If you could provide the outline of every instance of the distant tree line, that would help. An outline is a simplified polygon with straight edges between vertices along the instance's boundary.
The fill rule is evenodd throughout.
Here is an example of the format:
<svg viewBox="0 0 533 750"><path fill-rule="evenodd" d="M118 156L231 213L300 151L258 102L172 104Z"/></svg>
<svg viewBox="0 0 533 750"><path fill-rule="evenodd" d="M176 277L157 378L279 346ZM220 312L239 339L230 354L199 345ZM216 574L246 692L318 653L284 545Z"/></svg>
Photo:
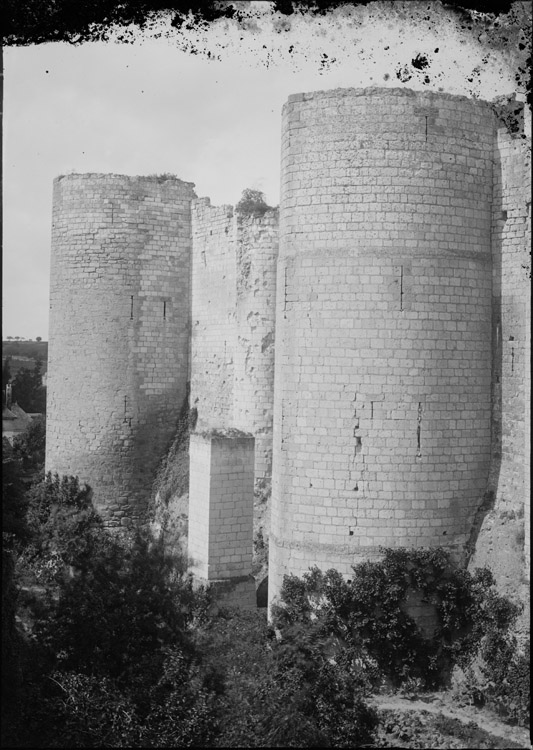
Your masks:
<svg viewBox="0 0 533 750"><path fill-rule="evenodd" d="M31 342L32 340L31 338L29 339L24 338L26 337L14 336L7 336L7 340L10 341L27 341ZM40 342L42 341L42 337L36 337L35 341Z"/></svg>

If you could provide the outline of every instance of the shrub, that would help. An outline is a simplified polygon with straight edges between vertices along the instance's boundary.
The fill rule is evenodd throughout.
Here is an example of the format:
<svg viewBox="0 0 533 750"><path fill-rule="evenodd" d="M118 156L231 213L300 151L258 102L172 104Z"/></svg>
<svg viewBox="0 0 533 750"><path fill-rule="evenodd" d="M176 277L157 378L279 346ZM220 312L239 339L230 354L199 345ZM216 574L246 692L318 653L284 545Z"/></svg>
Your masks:
<svg viewBox="0 0 533 750"><path fill-rule="evenodd" d="M163 553L159 545L150 548L147 540L140 535L130 544L96 536L83 551L83 567L79 567L79 557L75 560L79 573L62 584L58 597L45 618L38 623L38 634L42 642L66 669L127 680L140 662L150 658L164 646L179 644L185 651L191 651L187 630L194 613L194 594L191 583L183 569L176 569L176 562ZM90 563L84 556L91 548Z"/></svg>
<svg viewBox="0 0 533 750"><path fill-rule="evenodd" d="M112 679L56 670L49 675L45 675L41 684L35 691L32 715L29 722L41 747L131 747L137 745L138 733L135 706L128 695L119 690Z"/></svg>
<svg viewBox="0 0 533 750"><path fill-rule="evenodd" d="M24 663L24 691L10 721L10 734L25 733L29 743L64 747L133 746L185 746L205 743L209 737L211 709L209 690L205 687L189 629L206 607L205 595L193 591L184 558L167 555L161 545L140 532L130 539L120 539L107 533L90 500L90 488L80 486L77 478L49 476L32 491L28 514L33 537L22 553L23 569L32 582L44 583L44 594L24 594L28 612L25 620L32 639L27 642Z"/></svg>
<svg viewBox="0 0 533 750"><path fill-rule="evenodd" d="M77 477L52 475L49 471L44 480L32 488L28 494L28 507L25 520L31 532L31 541L24 549L19 562L19 571L40 584L60 584L71 568L84 570L92 564L97 549L105 543L106 537L101 519L92 505L90 488L85 485L81 486Z"/></svg>
<svg viewBox="0 0 533 750"><path fill-rule="evenodd" d="M530 641L526 643L523 651L519 651L516 639L510 633L489 633L482 647L480 669L482 678L476 685L477 694L481 701L493 708L506 719L522 726L529 726L530 720Z"/></svg>
<svg viewBox="0 0 533 750"><path fill-rule="evenodd" d="M351 747L371 740L377 723L376 713L364 703L364 690L350 665L340 660L332 662L329 645L315 628L298 624L284 632L282 640L278 641L262 613L233 613L221 612L219 616L209 621L199 633L206 668L211 670L211 685L218 694L214 745L225 747L299 747L320 746Z"/></svg>
<svg viewBox="0 0 533 750"><path fill-rule="evenodd" d="M245 189L240 200L236 206L236 210L238 213L261 217L272 208L266 203L264 194L260 191L251 189Z"/></svg>
<svg viewBox="0 0 533 750"><path fill-rule="evenodd" d="M31 421L25 431L14 439L13 448L13 452L15 457L22 461L23 474L27 478L34 481L44 469L46 442L46 419L43 414Z"/></svg>
<svg viewBox="0 0 533 750"><path fill-rule="evenodd" d="M274 610L274 616L280 628L298 623L318 622L322 633L340 639L356 664L374 681L379 677L376 669L396 686L408 680L419 680L427 688L434 688L446 683L455 664L467 665L479 650L483 636L491 623L497 633L504 632L516 617L519 609L493 591L494 581L488 570L477 570L473 575L452 565L447 553L443 549L383 550L384 558L379 562L364 562L353 568L353 581L345 581L337 571L331 570L323 573L315 567L301 579L286 575L281 593L281 603ZM435 608L439 626L429 638L405 609L409 591L420 591L424 603Z"/></svg>

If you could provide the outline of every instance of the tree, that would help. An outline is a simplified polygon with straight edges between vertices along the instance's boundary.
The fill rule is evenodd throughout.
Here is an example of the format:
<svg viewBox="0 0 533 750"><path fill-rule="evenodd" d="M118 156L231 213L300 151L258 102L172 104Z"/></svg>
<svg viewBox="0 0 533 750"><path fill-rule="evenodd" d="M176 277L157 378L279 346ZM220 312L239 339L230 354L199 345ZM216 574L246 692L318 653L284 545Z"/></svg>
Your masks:
<svg viewBox="0 0 533 750"><path fill-rule="evenodd" d="M38 336L37 338L36 336L36 341L39 342L43 341L42 340L42 337Z"/></svg>
<svg viewBox="0 0 533 750"><path fill-rule="evenodd" d="M502 639L519 614L520 608L495 592L493 575L486 569L478 569L472 574L455 566L444 548L395 549L383 549L384 559L378 562L370 561L353 566L353 579L346 582L336 569L323 572L314 567L300 579L293 575L285 576L279 604L273 608L274 623L281 631L303 625L317 627L324 637L332 637L374 683L384 676L397 686L410 679L418 679L425 688L434 689L447 684L454 666L467 667L480 652L485 637L493 631ZM422 629L405 607L411 592L419 592L424 603L431 607L436 618L432 634Z"/></svg>
<svg viewBox="0 0 533 750"><path fill-rule="evenodd" d="M240 200L236 206L236 212L246 214L257 216L263 216L271 207L266 202L264 194L260 190L245 189Z"/></svg>
<svg viewBox="0 0 533 750"><path fill-rule="evenodd" d="M31 421L25 431L14 439L13 448L13 454L21 463L21 474L23 481L30 483L36 480L44 469L46 436L46 422L45 417L41 415Z"/></svg>
<svg viewBox="0 0 533 750"><path fill-rule="evenodd" d="M11 379L11 367L10 369L11 361L11 357L6 357L2 367L2 389L5 393L6 385L10 383Z"/></svg>
<svg viewBox="0 0 533 750"><path fill-rule="evenodd" d="M46 391L42 384L42 362L39 358L35 364L34 369L22 368L18 371L12 383L13 389L13 401L17 402L21 408L28 412L36 412L43 413L46 408Z"/></svg>
<svg viewBox="0 0 533 750"><path fill-rule="evenodd" d="M17 559L18 574L46 589L46 595L21 596L30 614L31 638L22 643L23 658L17 662L15 649L7 684L2 673L9 702L3 703L2 746L85 747L208 747L212 729L212 700L201 669L201 656L192 639L192 627L199 606L203 612L207 605L204 594L193 589L184 556L167 554L161 545L140 532L131 540L108 534L91 501L91 489L74 477L49 475L27 493L28 505L26 520L30 536ZM10 637L17 604L16 579L10 578L13 585L5 598L11 606L10 619L2 612L4 631ZM22 675L18 697L10 692L18 668ZM16 632L7 643L15 643Z"/></svg>

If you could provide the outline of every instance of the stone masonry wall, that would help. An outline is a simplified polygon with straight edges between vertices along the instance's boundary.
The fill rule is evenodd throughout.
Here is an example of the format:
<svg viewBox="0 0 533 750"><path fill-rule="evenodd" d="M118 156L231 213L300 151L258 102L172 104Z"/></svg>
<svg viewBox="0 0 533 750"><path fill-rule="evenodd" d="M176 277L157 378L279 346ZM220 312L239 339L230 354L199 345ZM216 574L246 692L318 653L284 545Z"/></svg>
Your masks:
<svg viewBox="0 0 533 750"><path fill-rule="evenodd" d="M235 351L233 419L234 427L255 435L255 482L257 494L269 496L272 470L272 441L274 386L274 351L276 276L278 249L278 210L271 210L261 217L237 213L236 230L237 234L236 249L237 253L236 310L237 338Z"/></svg>
<svg viewBox="0 0 533 750"><path fill-rule="evenodd" d="M494 148L494 190L492 228L493 277L493 325L492 418L493 450L488 502L490 506L482 524L471 566L488 566L494 573L501 590L510 593L518 591L523 570L529 578L529 528L530 508L529 485L530 463L529 423L530 364L530 269L531 225L531 125L524 127L522 104L512 101L507 109L508 126L499 122ZM509 114L515 114L509 122Z"/></svg>
<svg viewBox="0 0 533 750"><path fill-rule="evenodd" d="M490 234L494 118L487 104L453 96L395 90L370 89L320 92L289 97L283 113L280 248L277 295L273 489L269 576L270 601L278 594L284 572L300 575L312 564L349 574L353 563L378 554L378 546L444 546L459 554L468 538L473 517L486 489L490 461L491 291L491 257Z"/></svg>
<svg viewBox="0 0 533 750"><path fill-rule="evenodd" d="M283 113L280 211L271 210L258 217L196 198L192 184L174 178L87 174L58 177L54 183L50 308L46 469L78 476L93 487L95 502L110 526L129 526L143 520L155 470L171 440L190 385L190 406L198 410L197 433L191 437L190 549L199 577L223 582L221 597L253 607L254 588L250 573L253 498L267 498L272 484L269 576L270 602L278 595L284 573L302 574L313 564L349 575L353 564L379 555L379 546L444 546L472 567L488 565L505 593L525 592L529 575L530 355L531 125L516 101L501 109L499 120L490 104L451 95L395 89L347 89L290 96Z"/></svg>
<svg viewBox="0 0 533 750"><path fill-rule="evenodd" d="M176 421L186 396L188 369L189 311L190 299L189 276L191 243L190 204L194 196L193 185L174 178L132 177L117 175L80 174L57 178L54 183L51 274L46 470L75 475L92 486L96 504L110 525L128 526L143 517L156 467L175 431Z"/></svg>
<svg viewBox="0 0 533 750"><path fill-rule="evenodd" d="M256 527L262 529L264 536L268 537L268 502L271 487L274 380L274 351L276 268L278 249L278 211L270 210L263 215L234 212L231 206L213 207L207 199L199 199L193 203L192 316L191 365L191 406L198 410L197 431L238 429L255 436L255 465Z"/></svg>
<svg viewBox="0 0 533 750"><path fill-rule="evenodd" d="M233 434L232 436L213 435L207 434L191 434L189 538L189 554L193 561L192 569L196 576L207 582L249 576L251 572L252 557L253 496L254 486L254 439L250 436Z"/></svg>
<svg viewBox="0 0 533 750"><path fill-rule="evenodd" d="M234 354L236 342L236 258L233 208L228 205L217 207L211 206L209 199L203 198L194 202L192 210L193 240L192 271L191 380L190 405L198 410L197 430L202 430L232 426L233 418Z"/></svg>

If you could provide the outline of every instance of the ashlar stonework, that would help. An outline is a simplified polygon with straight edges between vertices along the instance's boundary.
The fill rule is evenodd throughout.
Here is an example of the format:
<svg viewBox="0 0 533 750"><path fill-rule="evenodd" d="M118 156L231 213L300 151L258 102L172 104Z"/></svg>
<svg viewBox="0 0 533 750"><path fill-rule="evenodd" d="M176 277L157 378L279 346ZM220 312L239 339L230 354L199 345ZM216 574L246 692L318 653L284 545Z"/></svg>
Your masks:
<svg viewBox="0 0 533 750"><path fill-rule="evenodd" d="M444 546L461 562L491 566L501 586L510 590L529 576L529 525L530 241L531 237L530 120L519 101L502 106L445 94L374 88L325 91L291 96L283 109L280 208L250 214L196 197L193 184L176 178L86 174L59 177L54 184L48 398L47 469L77 475L92 486L96 504L111 527L127 527L143 521L156 467L171 440L185 401L198 418L191 442L191 552L200 577L244 581L252 563L251 512L254 495L266 498L260 520L270 544L269 599L276 598L285 573L303 574L311 564L349 574L353 564L380 555L380 546Z"/></svg>

